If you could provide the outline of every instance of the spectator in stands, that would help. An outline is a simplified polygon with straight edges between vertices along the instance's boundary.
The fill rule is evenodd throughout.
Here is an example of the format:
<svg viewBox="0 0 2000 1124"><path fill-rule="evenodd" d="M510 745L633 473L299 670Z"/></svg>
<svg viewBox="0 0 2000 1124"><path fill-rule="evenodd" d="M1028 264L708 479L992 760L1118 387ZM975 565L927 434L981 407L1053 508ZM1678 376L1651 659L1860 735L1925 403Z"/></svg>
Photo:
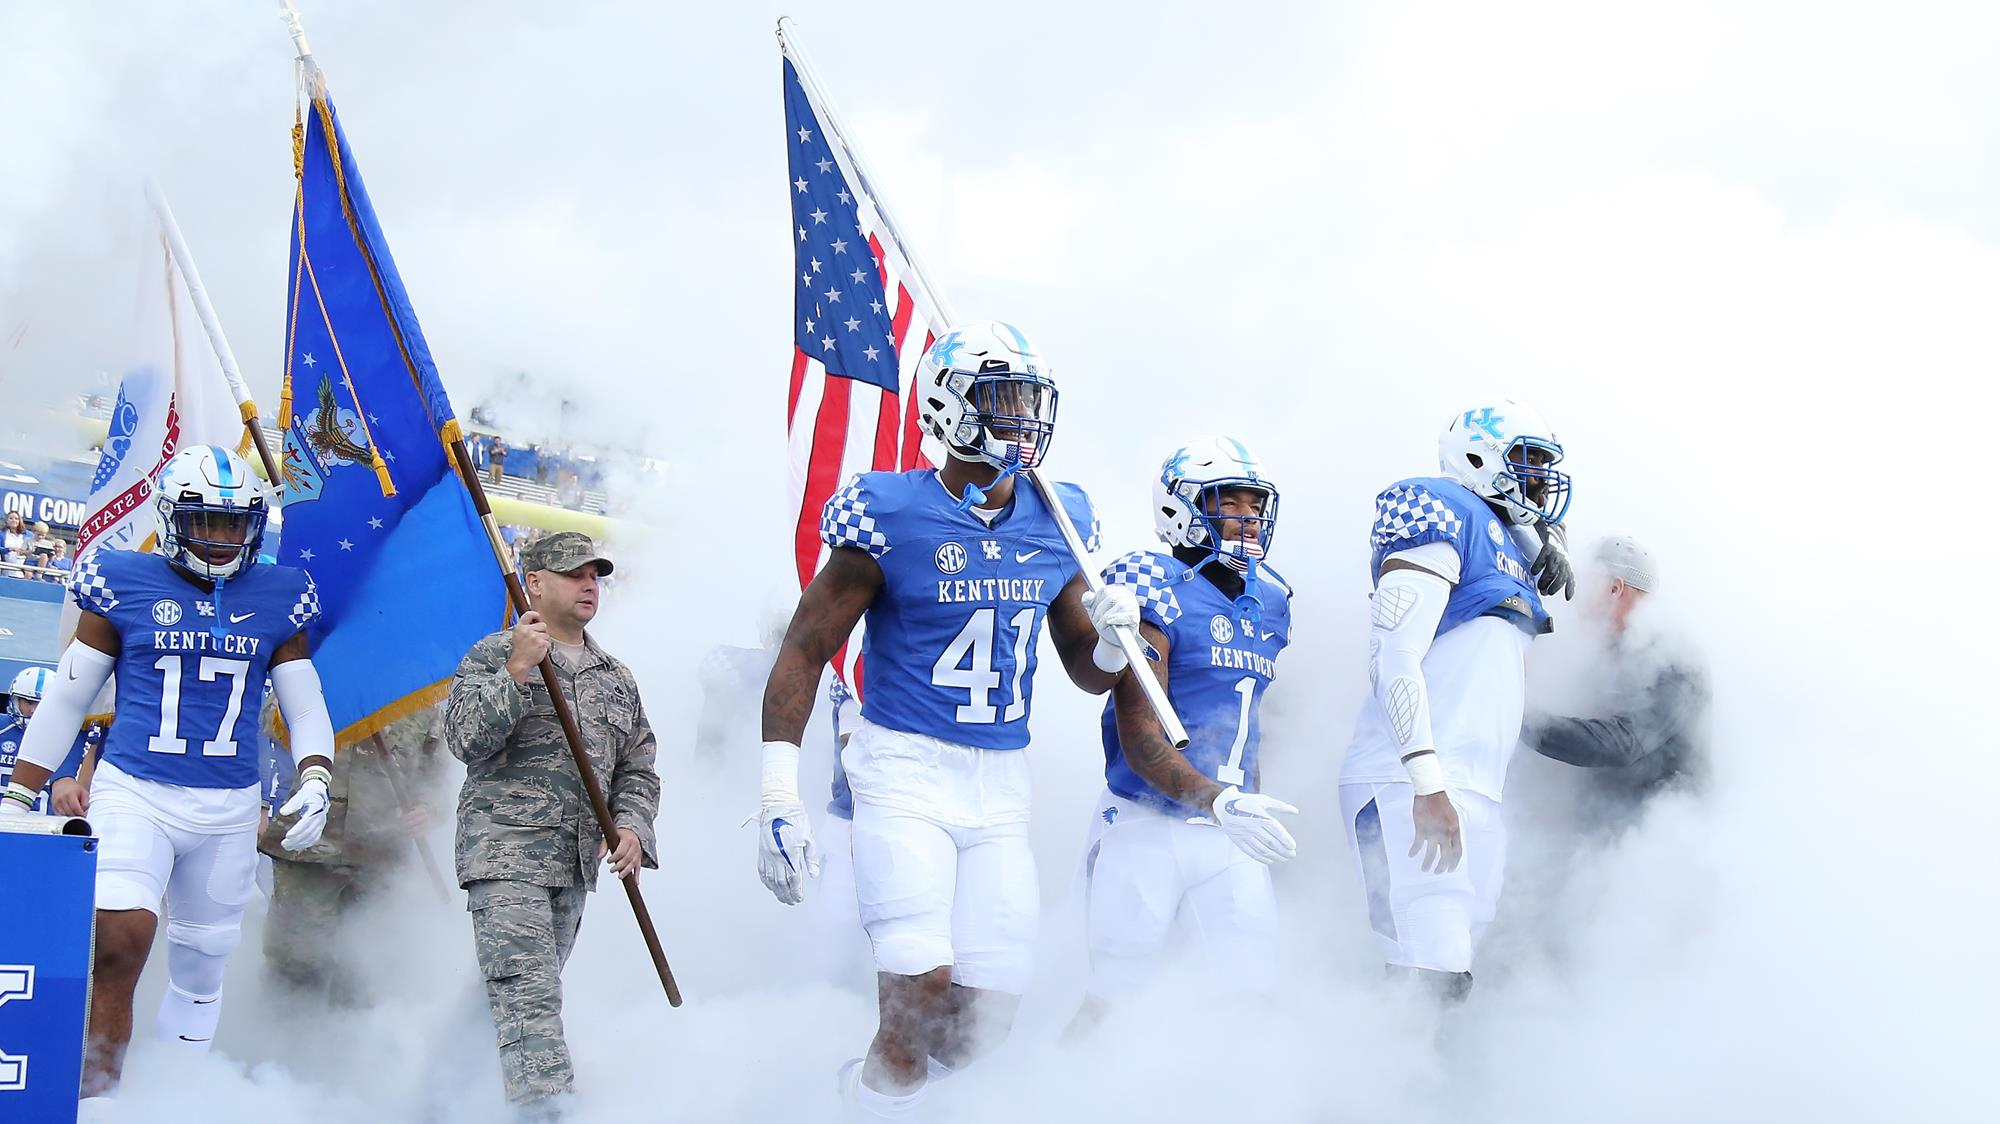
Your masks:
<svg viewBox="0 0 2000 1124"><path fill-rule="evenodd" d="M488 474L489 482L498 484L505 470L505 464L508 454L508 449L503 438L497 435L492 438Z"/></svg>
<svg viewBox="0 0 2000 1124"><path fill-rule="evenodd" d="M33 537L26 527L22 515L17 512L8 512L5 517L4 530L0 530L0 560L18 566L26 563L31 549Z"/></svg>
<svg viewBox="0 0 2000 1124"><path fill-rule="evenodd" d="M44 521L37 521L33 526L33 536L29 546L30 564L36 567L45 567L54 554L57 540L52 534L49 524Z"/></svg>
<svg viewBox="0 0 2000 1124"><path fill-rule="evenodd" d="M61 583L66 581L73 564L68 555L68 541L59 537L53 539L53 553L46 562L47 571L43 576L50 581Z"/></svg>

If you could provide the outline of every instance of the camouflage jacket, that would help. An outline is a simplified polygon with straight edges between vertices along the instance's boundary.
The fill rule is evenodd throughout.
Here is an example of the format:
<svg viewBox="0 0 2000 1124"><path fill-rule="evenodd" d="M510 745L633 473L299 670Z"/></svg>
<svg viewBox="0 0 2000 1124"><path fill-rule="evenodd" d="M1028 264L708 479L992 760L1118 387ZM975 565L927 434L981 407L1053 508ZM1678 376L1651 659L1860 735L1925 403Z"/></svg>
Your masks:
<svg viewBox="0 0 2000 1124"><path fill-rule="evenodd" d="M379 747L371 737L334 754L327 823L319 842L301 852L284 850L280 841L296 820L296 816L274 817L259 840L259 851L275 859L362 867L410 857L415 843L403 819L404 808L387 771L393 767L410 803L435 807L434 791L439 780L443 731L441 706L435 706L398 720L382 731Z"/></svg>
<svg viewBox="0 0 2000 1124"><path fill-rule="evenodd" d="M600 834L552 703L538 672L517 685L505 669L511 634L503 630L480 640L461 661L448 701L445 722L447 747L468 766L457 807L456 872L461 885L484 879L513 879L546 886L596 885ZM556 660L557 677L571 705L615 824L638 834L645 867L658 867L653 826L658 810L660 783L655 768L656 741L643 709L636 681L626 665L604 653L586 634L584 656L574 671Z"/></svg>

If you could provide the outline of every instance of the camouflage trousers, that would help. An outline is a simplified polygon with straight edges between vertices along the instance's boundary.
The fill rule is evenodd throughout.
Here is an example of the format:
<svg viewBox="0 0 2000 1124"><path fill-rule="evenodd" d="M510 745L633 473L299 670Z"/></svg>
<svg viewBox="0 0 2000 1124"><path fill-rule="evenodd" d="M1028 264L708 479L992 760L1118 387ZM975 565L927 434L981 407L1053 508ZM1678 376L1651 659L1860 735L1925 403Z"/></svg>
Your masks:
<svg viewBox="0 0 2000 1124"><path fill-rule="evenodd" d="M506 1095L510 1102L532 1101L566 1092L573 1087L573 1070L561 1022L561 972L573 948L588 888L581 885L548 887L512 880L480 880L466 886L477 959L485 984L496 1034Z"/></svg>
<svg viewBox="0 0 2000 1124"><path fill-rule="evenodd" d="M320 994L338 1006L364 1005L367 998L360 976L342 954L352 946L342 930L343 917L366 898L379 882L390 876L390 870L321 863L310 863L273 859L273 888L262 937L266 967L287 985Z"/></svg>

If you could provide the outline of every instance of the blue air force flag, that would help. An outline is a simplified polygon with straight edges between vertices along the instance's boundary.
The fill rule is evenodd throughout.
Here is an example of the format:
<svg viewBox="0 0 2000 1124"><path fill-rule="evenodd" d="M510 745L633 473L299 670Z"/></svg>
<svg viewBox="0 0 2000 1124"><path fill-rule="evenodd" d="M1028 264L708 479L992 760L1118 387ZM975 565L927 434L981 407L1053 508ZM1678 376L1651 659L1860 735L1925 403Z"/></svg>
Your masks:
<svg viewBox="0 0 2000 1124"><path fill-rule="evenodd" d="M309 570L316 583L324 612L310 632L339 744L348 745L443 697L458 661L474 642L504 623L507 597L485 532L447 450L460 431L331 101L315 68L308 68L303 142L292 234L284 386L279 419L284 432L282 562Z"/></svg>

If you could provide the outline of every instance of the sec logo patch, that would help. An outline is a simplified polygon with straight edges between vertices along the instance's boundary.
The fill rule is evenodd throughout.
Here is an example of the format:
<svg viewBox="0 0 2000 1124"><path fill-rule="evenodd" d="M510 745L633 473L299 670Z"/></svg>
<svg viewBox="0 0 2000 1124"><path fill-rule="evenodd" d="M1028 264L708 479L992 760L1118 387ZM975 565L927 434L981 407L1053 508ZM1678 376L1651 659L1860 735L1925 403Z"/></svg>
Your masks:
<svg viewBox="0 0 2000 1124"><path fill-rule="evenodd" d="M942 544L935 553L935 563L940 572L951 575L961 572L967 564L968 554L962 544L953 541Z"/></svg>
<svg viewBox="0 0 2000 1124"><path fill-rule="evenodd" d="M176 601L162 599L156 602L152 608L151 613L152 619L159 625L163 627L171 627L175 625L182 619L183 611L180 605Z"/></svg>
<svg viewBox="0 0 2000 1124"><path fill-rule="evenodd" d="M1215 642L1223 644L1229 643L1233 638L1235 630L1231 620L1226 616L1218 614L1211 618L1211 635Z"/></svg>
<svg viewBox="0 0 2000 1124"><path fill-rule="evenodd" d="M1504 545L1504 534L1497 521L1489 520L1488 527L1489 536L1496 547Z"/></svg>

